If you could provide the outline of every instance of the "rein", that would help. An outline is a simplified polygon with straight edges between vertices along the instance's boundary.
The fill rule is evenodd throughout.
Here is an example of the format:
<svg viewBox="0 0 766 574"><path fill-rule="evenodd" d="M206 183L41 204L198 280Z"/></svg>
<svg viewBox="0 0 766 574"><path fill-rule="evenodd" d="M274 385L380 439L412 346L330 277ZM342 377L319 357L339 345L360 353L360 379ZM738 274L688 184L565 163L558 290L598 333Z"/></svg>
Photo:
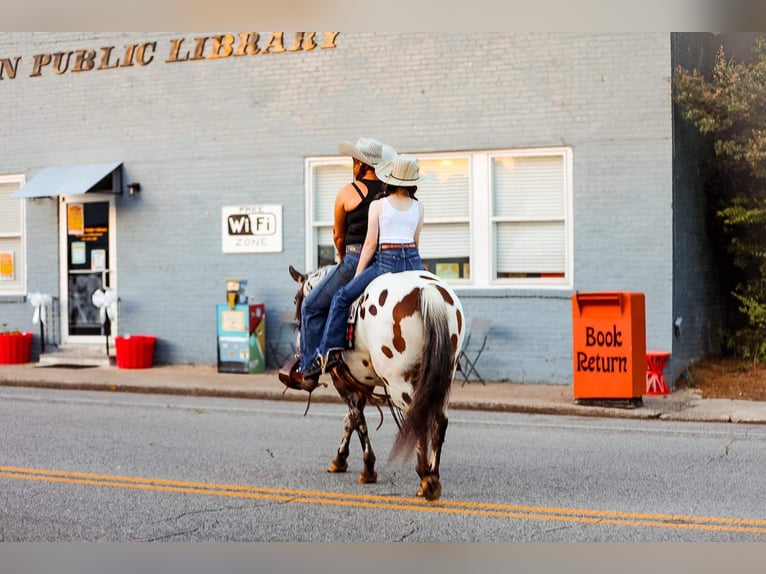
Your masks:
<svg viewBox="0 0 766 574"><path fill-rule="evenodd" d="M345 363L341 363L333 369L333 373L343 380L344 384L350 387L356 392L364 396L367 401L378 409L380 416L380 422L376 429L379 430L383 424L384 418L380 405L384 403L388 405L394 420L398 428L401 429L401 412L393 403L386 387L384 385L384 393L377 393L373 391L373 387L360 383L354 379Z"/></svg>

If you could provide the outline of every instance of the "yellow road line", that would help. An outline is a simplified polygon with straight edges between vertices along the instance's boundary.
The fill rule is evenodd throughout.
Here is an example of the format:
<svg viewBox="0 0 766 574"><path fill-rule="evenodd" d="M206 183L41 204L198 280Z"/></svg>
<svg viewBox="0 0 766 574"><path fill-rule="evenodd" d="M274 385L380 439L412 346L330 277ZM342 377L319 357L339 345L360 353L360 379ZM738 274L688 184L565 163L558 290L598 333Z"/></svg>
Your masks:
<svg viewBox="0 0 766 574"><path fill-rule="evenodd" d="M722 517L671 515L516 505L443 500L428 502L420 498L392 497L377 495L364 495L303 490L183 481L16 467L0 466L0 478L27 480L165 492L183 493L309 504L435 513L470 516L482 516L511 519L555 521L575 523L696 530L766 534L766 520Z"/></svg>

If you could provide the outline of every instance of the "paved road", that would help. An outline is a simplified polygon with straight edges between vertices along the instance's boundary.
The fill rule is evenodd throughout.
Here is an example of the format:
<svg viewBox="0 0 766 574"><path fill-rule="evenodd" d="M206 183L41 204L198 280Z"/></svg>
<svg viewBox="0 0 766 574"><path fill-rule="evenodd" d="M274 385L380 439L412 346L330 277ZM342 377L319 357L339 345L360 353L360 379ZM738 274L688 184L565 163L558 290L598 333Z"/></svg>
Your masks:
<svg viewBox="0 0 766 574"><path fill-rule="evenodd" d="M379 483L360 486L355 480L360 467L359 452L352 449L350 473L337 475L324 472L338 444L344 408L336 404L315 404L306 417L301 404L287 402L18 388L0 388L0 431L6 439L0 470L6 510L0 517L2 540L235 541L765 541L766 531L762 460L766 460L766 430L758 425L704 424L573 417L453 410L443 458L444 498L433 505L413 497L418 482L412 467L385 463L395 427L390 419L372 436L379 461Z"/></svg>

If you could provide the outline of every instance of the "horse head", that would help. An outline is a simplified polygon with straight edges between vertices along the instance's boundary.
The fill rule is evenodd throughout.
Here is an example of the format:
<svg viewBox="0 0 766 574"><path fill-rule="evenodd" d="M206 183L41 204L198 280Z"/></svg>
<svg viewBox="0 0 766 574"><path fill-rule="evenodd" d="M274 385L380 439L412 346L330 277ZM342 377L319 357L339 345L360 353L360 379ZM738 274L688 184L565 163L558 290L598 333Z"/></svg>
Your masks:
<svg viewBox="0 0 766 574"><path fill-rule="evenodd" d="M294 298L295 312L295 320L299 326L301 322L301 309L303 300L307 293L304 288L306 284L307 275L299 271L290 264L289 271L290 275L297 284L298 282L298 288Z"/></svg>
<svg viewBox="0 0 766 574"><path fill-rule="evenodd" d="M301 311L303 300L311 291L336 265L323 266L314 271L306 273L302 273L290 265L289 270L290 275L294 281L299 285L294 299L295 309L295 317L298 327L301 323Z"/></svg>

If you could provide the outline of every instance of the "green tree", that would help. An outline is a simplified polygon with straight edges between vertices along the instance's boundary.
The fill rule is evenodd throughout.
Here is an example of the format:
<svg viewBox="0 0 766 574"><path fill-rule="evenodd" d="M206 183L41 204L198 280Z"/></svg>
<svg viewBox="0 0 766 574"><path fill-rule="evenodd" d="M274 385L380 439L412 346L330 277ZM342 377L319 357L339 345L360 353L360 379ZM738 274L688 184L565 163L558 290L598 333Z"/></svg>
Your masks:
<svg viewBox="0 0 766 574"><path fill-rule="evenodd" d="M692 121L699 131L712 137L715 163L707 183L708 200L720 225L717 240L722 241L732 265L726 274L736 314L727 320L727 348L734 354L757 363L766 356L766 35L759 35L752 46L752 57L740 62L727 57L722 46L718 49L709 79L695 69L691 71L678 67L674 74L674 99L680 105L684 119Z"/></svg>

